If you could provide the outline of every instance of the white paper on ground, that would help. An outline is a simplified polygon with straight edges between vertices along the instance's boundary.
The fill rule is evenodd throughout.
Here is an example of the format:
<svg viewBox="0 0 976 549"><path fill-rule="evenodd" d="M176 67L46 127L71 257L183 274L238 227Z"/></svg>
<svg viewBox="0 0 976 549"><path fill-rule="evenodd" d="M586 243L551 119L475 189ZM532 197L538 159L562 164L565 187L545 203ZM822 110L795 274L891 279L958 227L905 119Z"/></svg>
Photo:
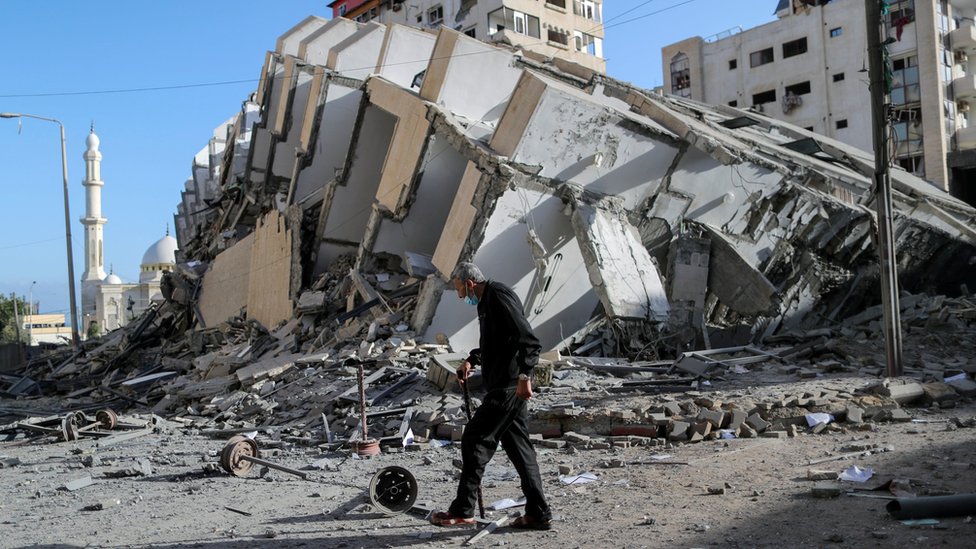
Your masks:
<svg viewBox="0 0 976 549"><path fill-rule="evenodd" d="M656 460L658 461L668 459L672 457L672 455L666 454L659 454L650 456L651 461L652 460Z"/></svg>
<svg viewBox="0 0 976 549"><path fill-rule="evenodd" d="M873 468L867 467L862 469L855 465L850 467L841 473L838 478L844 481L849 481L861 483L865 482L871 478L874 474Z"/></svg>
<svg viewBox="0 0 976 549"><path fill-rule="evenodd" d="M833 422L834 418L831 414L823 413L811 413L805 415L808 427L812 427L821 423L828 423Z"/></svg>
<svg viewBox="0 0 976 549"><path fill-rule="evenodd" d="M487 506L492 510L501 510L515 507L524 506L526 503L526 498L522 497L517 500L510 498L505 498L494 502Z"/></svg>
<svg viewBox="0 0 976 549"><path fill-rule="evenodd" d="M944 382L958 381L967 379L967 374L964 372L956 375L945 378L944 377Z"/></svg>
<svg viewBox="0 0 976 549"><path fill-rule="evenodd" d="M586 472L578 475L561 475L557 478L564 484L582 484L596 481L598 478L593 472Z"/></svg>
<svg viewBox="0 0 976 549"><path fill-rule="evenodd" d="M414 443L415 439L414 433L410 427L403 438L402 442L402 446L405 447L409 445Z"/></svg>

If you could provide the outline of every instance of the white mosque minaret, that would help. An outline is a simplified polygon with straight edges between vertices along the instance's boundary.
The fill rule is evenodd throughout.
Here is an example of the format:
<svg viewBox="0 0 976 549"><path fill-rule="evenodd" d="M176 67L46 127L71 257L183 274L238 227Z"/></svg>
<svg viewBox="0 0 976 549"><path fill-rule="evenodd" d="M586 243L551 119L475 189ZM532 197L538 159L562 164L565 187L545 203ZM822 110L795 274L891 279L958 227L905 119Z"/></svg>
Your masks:
<svg viewBox="0 0 976 549"><path fill-rule="evenodd" d="M100 165L102 156L98 149L100 142L93 128L86 140L86 150L83 156L86 164L86 174L83 183L86 189L86 215L80 221L85 227L85 270L82 276L82 304L83 328L87 334L91 326L94 333L102 333L119 328L138 316L156 301L161 299L160 284L164 273L173 269L176 262L177 241L169 233L168 226L165 236L151 245L143 255L138 283L126 283L114 271L106 275L103 245L104 236L103 227L107 220L101 213L101 190L104 184L100 178Z"/></svg>
<svg viewBox="0 0 976 549"><path fill-rule="evenodd" d="M103 243L103 226L108 220L101 215L101 190L104 184L100 178L100 165L102 156L98 149L100 141L92 126L86 141L86 150L83 156L85 163L85 178L82 183L86 191L86 212L81 221L85 228L85 268L82 278L82 317L86 319L91 318L95 311L95 300L96 288L105 279Z"/></svg>

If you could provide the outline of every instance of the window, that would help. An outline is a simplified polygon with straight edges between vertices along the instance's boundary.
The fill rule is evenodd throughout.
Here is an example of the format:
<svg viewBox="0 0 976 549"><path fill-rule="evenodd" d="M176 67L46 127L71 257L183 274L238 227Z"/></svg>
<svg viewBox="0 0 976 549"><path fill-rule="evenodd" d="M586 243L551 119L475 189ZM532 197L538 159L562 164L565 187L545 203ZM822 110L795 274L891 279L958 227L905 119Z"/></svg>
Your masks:
<svg viewBox="0 0 976 549"><path fill-rule="evenodd" d="M912 157L901 158L897 160L898 165L907 171L923 178L925 174L924 165L924 156L914 156Z"/></svg>
<svg viewBox="0 0 976 549"><path fill-rule="evenodd" d="M564 9L566 9L566 0L546 0L546 4L549 5L555 6Z"/></svg>
<svg viewBox="0 0 976 549"><path fill-rule="evenodd" d="M691 97L690 80L690 61L687 55L683 53L679 53L673 57L670 65L671 79L671 93L683 97Z"/></svg>
<svg viewBox="0 0 976 549"><path fill-rule="evenodd" d="M762 92L753 95L753 105L760 105L765 103L774 102L776 101L776 93L775 89Z"/></svg>
<svg viewBox="0 0 976 549"><path fill-rule="evenodd" d="M805 130L812 132L814 131L814 127L812 126L808 126L810 127L804 127Z"/></svg>
<svg viewBox="0 0 976 549"><path fill-rule="evenodd" d="M921 111L917 108L902 108L894 110L894 119L892 123L892 136L895 147L895 156L900 161L906 157L920 157L923 153L923 141ZM917 167L905 169L913 172Z"/></svg>
<svg viewBox="0 0 976 549"><path fill-rule="evenodd" d="M476 38L476 27L472 27L464 31L464 34L473 38Z"/></svg>
<svg viewBox="0 0 976 549"><path fill-rule="evenodd" d="M773 61L773 48L766 48L766 49L754 52L750 54L750 66L755 67L774 62Z"/></svg>
<svg viewBox="0 0 976 549"><path fill-rule="evenodd" d="M829 30L829 36L833 38L841 36L843 33L843 28L841 27L837 27Z"/></svg>
<svg viewBox="0 0 976 549"><path fill-rule="evenodd" d="M602 58L602 39L596 37L579 31L574 31L574 35L577 51L588 53L588 54Z"/></svg>
<svg viewBox="0 0 976 549"><path fill-rule="evenodd" d="M566 33L560 32L552 29L548 29L547 34L547 41L553 42L565 45L569 45L569 35Z"/></svg>
<svg viewBox="0 0 976 549"><path fill-rule="evenodd" d="M601 22L600 7L601 5L591 0L574 0L574 14L597 22Z"/></svg>
<svg viewBox="0 0 976 549"><path fill-rule="evenodd" d="M836 129L843 129L848 127L848 122L846 119L836 120L835 125Z"/></svg>
<svg viewBox="0 0 976 549"><path fill-rule="evenodd" d="M429 25L434 26L442 24L443 20L443 7L440 5L438 5L428 10L427 15L427 20Z"/></svg>
<svg viewBox="0 0 976 549"><path fill-rule="evenodd" d="M735 59L731 59L733 60L729 60L728 64L729 66L729 70L733 70L737 68L737 60Z"/></svg>
<svg viewBox="0 0 976 549"><path fill-rule="evenodd" d="M737 100L733 100L728 102L728 106L733 107L737 107Z"/></svg>
<svg viewBox="0 0 976 549"><path fill-rule="evenodd" d="M916 55L900 59L892 60L891 101L893 105L902 105L919 102L920 100L919 77Z"/></svg>
<svg viewBox="0 0 976 549"><path fill-rule="evenodd" d="M805 37L800 39L784 43L782 46L783 54L783 58L787 58L803 54L807 51L807 40Z"/></svg>
<svg viewBox="0 0 976 549"><path fill-rule="evenodd" d="M346 4L345 4L338 6L338 15L341 17L345 15L347 10L347 8Z"/></svg>
<svg viewBox="0 0 976 549"><path fill-rule="evenodd" d="M810 83L811 82L807 81L796 84L790 86L786 86L784 91L788 94L799 95L809 94L811 90Z"/></svg>
<svg viewBox="0 0 976 549"><path fill-rule="evenodd" d="M508 30L535 38L541 38L539 18L514 10L508 8L502 7L488 14L488 33L490 37L499 31Z"/></svg>
<svg viewBox="0 0 976 549"><path fill-rule="evenodd" d="M845 78L845 74L843 73L837 73L832 76L833 82L839 82L844 80Z"/></svg>
<svg viewBox="0 0 976 549"><path fill-rule="evenodd" d="M901 26L908 23L914 21L914 4L913 0L888 0L888 14L884 21L889 28Z"/></svg>

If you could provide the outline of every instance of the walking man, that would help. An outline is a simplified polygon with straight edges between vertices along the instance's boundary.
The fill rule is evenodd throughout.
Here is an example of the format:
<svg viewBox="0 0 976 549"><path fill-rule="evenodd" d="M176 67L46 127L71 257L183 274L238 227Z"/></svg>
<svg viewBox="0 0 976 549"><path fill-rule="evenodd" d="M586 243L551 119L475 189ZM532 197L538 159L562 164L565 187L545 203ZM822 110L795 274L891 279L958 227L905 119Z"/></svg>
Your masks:
<svg viewBox="0 0 976 549"><path fill-rule="evenodd" d="M531 381L533 369L538 362L541 346L524 315L521 302L511 288L499 282L487 280L474 263L460 263L452 274L452 282L459 298L477 307L480 330L480 347L471 351L457 371L459 382L465 384L474 367L480 366L486 395L481 405L468 423L462 435L461 448L463 464L456 497L446 512L435 512L430 519L433 524L443 526L473 524L475 505L484 470L500 442L520 477L522 490L526 498L525 513L510 525L515 528L549 530L551 523L551 511L545 498L535 451L530 441L527 426L527 402L533 395Z"/></svg>

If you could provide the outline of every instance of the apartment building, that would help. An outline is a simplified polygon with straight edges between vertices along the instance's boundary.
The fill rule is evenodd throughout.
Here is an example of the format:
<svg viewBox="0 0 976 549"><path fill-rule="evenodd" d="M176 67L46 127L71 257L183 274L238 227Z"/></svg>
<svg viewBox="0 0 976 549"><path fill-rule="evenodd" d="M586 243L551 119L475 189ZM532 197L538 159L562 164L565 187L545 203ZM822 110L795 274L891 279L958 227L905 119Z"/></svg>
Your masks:
<svg viewBox="0 0 976 549"><path fill-rule="evenodd" d="M359 22L376 21L383 23L397 23L423 28L436 29L442 25L482 41L511 44L550 57L562 58L602 73L606 70L603 48L602 1L591 0L334 0L328 4L333 17L345 17Z"/></svg>
<svg viewBox="0 0 976 549"><path fill-rule="evenodd" d="M709 38L693 37L662 48L664 90L668 93L715 104L752 109L869 151L873 150L867 65L865 3L861 0L781 0L775 5L777 20L749 30L735 29ZM890 41L887 48L891 63L892 163L929 181L936 186L972 204L976 204L976 123L971 123L969 104L976 99L976 59L976 29L973 22L975 0L891 0L884 22Z"/></svg>

